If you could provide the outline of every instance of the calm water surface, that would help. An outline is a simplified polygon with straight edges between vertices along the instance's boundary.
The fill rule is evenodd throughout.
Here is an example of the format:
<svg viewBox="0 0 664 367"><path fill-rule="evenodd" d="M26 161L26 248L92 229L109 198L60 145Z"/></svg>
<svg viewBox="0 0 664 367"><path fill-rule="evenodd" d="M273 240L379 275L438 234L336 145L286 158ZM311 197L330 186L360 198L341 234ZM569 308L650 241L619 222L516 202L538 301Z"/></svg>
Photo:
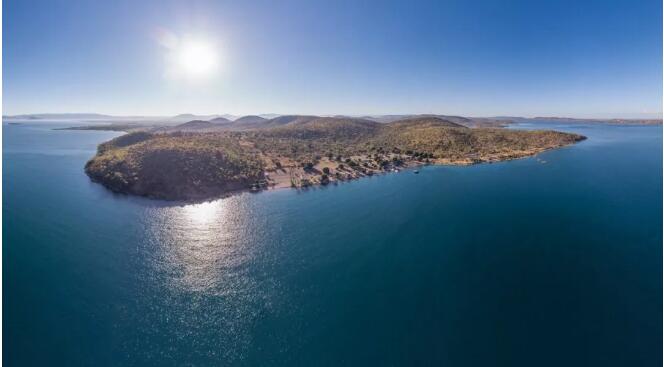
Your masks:
<svg viewBox="0 0 664 367"><path fill-rule="evenodd" d="M418 176L408 171L302 192L288 190L238 196L197 205L181 205L116 195L89 181L82 168L100 143L118 134L107 132L50 130L54 123L3 125L3 348L5 365L187 366L230 365L278 366L347 365L544 366L661 366L662 362L662 128L601 125L545 125L589 136L588 141L527 159L468 167L425 167Z"/></svg>

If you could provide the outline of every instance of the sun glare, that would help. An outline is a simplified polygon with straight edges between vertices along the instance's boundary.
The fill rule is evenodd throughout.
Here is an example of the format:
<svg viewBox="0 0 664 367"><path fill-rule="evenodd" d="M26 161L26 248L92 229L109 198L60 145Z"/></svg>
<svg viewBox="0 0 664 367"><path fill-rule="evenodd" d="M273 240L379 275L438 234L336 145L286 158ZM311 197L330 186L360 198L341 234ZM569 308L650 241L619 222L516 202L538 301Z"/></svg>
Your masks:
<svg viewBox="0 0 664 367"><path fill-rule="evenodd" d="M178 47L177 54L177 62L183 73L189 76L198 77L210 76L215 70L217 62L217 56L213 47L208 43L200 41L185 41Z"/></svg>
<svg viewBox="0 0 664 367"><path fill-rule="evenodd" d="M220 64L220 56L217 44L206 38L199 36L179 36L167 30L159 29L156 36L159 43L165 50L166 62L165 77L169 79L178 80L195 80L199 81L209 79L214 76L219 72Z"/></svg>

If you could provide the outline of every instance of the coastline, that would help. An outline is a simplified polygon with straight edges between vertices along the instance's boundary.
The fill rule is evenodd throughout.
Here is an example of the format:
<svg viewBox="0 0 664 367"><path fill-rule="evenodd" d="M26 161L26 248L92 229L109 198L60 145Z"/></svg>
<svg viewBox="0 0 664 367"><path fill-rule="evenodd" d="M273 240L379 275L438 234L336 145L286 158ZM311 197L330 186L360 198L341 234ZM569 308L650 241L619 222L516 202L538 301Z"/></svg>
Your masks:
<svg viewBox="0 0 664 367"><path fill-rule="evenodd" d="M427 162L417 161L408 162L396 169L380 170L373 170L371 174L362 174L346 179L332 179L331 177L329 182L325 184L319 182L306 186L292 186L289 181L281 179L277 180L273 180L274 184L270 185L264 189L256 191L249 189L238 190L235 192L256 192L286 189L306 189L310 187L331 185L358 180L375 176L412 172L421 167L432 166L442 166L459 167L506 162L523 159L537 157L538 154L553 150L571 146L573 144L568 144L555 147L548 147L537 150L533 150L523 154L506 156L502 158L494 157L484 160L474 160L466 159L458 160L438 159ZM225 195L221 197L231 196L233 194Z"/></svg>
<svg viewBox="0 0 664 367"><path fill-rule="evenodd" d="M282 126L239 131L207 131L210 123L194 121L185 124L179 129L192 128L196 131L143 131L127 133L99 145L96 154L85 164L85 171L92 181L99 183L114 192L170 201L202 201L225 197L244 191L253 192L286 188L300 189L315 186L322 186L429 165L467 166L475 164L499 162L532 156L547 150L563 147L586 139L583 135L546 130L529 131L486 128L470 128L437 118L405 119L383 124L361 119L329 118L294 116Z"/></svg>
<svg viewBox="0 0 664 367"><path fill-rule="evenodd" d="M142 199L161 201L167 203L184 205L205 203L227 198L245 193L256 194L289 190L293 190L305 192L309 190L321 187L334 186L377 176L383 176L391 174L414 174L419 168L431 166L439 166L460 167L499 163L537 157L538 154L553 150L572 146L574 144L567 144L562 146L542 148L536 151L534 150L517 156L513 155L509 157L473 161L468 159L464 160L455 160L439 159L427 162L419 161L410 161L399 167L397 171L393 170L373 170L371 174L359 174L350 178L340 179L330 179L329 183L323 184L320 182L313 182L309 185L303 186L295 186L291 185L290 178L284 179L285 175L269 175L277 179L270 180L270 184L257 190L247 187L239 189L230 190L218 195L205 198L175 199L167 199L142 195L138 195L127 192L115 190L91 178L92 182L102 185L112 193L129 197L144 198Z"/></svg>

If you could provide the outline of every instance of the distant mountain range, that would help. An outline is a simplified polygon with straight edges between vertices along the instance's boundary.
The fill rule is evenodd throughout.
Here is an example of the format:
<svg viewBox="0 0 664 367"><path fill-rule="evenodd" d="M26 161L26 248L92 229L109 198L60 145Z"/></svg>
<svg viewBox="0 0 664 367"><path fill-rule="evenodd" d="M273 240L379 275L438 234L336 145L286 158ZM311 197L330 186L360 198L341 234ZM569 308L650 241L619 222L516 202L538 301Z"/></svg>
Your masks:
<svg viewBox="0 0 664 367"><path fill-rule="evenodd" d="M224 122L229 122L236 119L238 116L228 114L216 115L218 114L210 115L205 115L185 114L181 114L169 118L170 121L176 121L183 122L195 120L201 120L208 121L215 120L220 123L226 121Z"/></svg>
<svg viewBox="0 0 664 367"><path fill-rule="evenodd" d="M623 119L625 118L617 119L597 119L579 118L557 117L536 117L532 118L514 118L513 121L519 121L523 120L528 121L552 121L570 123L601 123L624 124L646 124L651 125L662 124L662 119Z"/></svg>
<svg viewBox="0 0 664 367"><path fill-rule="evenodd" d="M147 123L171 125L193 121L210 121L216 124L230 124L247 128L261 126L269 121L270 126L278 126L289 122L294 119L309 119L320 116L266 114L242 116L227 114L200 115L192 114L181 114L174 116L117 116L93 113L41 113L39 114L3 115L3 119L14 120L71 120L103 122L124 122ZM352 118L359 118L384 123L388 123L398 120L415 117L434 117L471 127L499 127L514 122L531 122L554 121L577 122L585 123L606 122L618 124L661 124L663 119L600 119L557 117L538 117L530 118L514 116L479 117L468 117L452 115L428 114L402 114L398 115L375 115L355 116L339 115L319 117Z"/></svg>
<svg viewBox="0 0 664 367"><path fill-rule="evenodd" d="M264 122L268 120L268 118L263 117L255 115L249 115L236 119L234 122L239 125L258 124L264 123Z"/></svg>
<svg viewBox="0 0 664 367"><path fill-rule="evenodd" d="M173 126L168 126L160 128L161 131L177 131L190 132L236 130L242 130L265 129L281 127L288 127L308 125L309 126L318 126L335 122L343 121L347 123L351 122L362 125L384 125L393 123L397 121L412 121L415 119L426 121L432 119L440 123L444 122L448 127L496 127L495 125L486 125L496 121L489 121L473 119L456 116L445 118L438 116L429 115L407 116L397 119L392 119L396 116L391 116L385 119L360 118L338 115L333 117L329 117L309 115L287 115L275 117L271 119L268 119L255 115L240 117L233 122L224 118L216 118L209 121L199 120L194 120Z"/></svg>
<svg viewBox="0 0 664 367"><path fill-rule="evenodd" d="M48 119L57 120L79 120L83 119L87 120L100 119L111 119L115 117L113 116L93 113L44 113L40 114L29 114L6 116L8 115L3 115L3 119L31 120L50 120Z"/></svg>
<svg viewBox="0 0 664 367"><path fill-rule="evenodd" d="M68 120L91 121L116 122L116 121L129 122L157 122L166 124L181 123L195 120L212 121L219 123L226 122L230 122L242 117L237 115L227 114L213 114L209 115L185 114L181 114L173 116L119 116L91 113L39 113L37 114L3 115L2 119L13 120ZM281 115L275 114L263 114L255 116L243 116L249 120L256 118L271 119Z"/></svg>

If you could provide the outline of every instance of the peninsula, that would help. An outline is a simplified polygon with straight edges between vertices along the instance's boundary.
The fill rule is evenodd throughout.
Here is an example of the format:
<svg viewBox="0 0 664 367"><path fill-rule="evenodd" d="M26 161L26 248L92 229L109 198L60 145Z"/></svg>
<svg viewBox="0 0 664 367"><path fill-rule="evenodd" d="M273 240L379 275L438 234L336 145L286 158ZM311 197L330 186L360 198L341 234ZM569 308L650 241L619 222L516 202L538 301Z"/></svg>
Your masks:
<svg viewBox="0 0 664 367"><path fill-rule="evenodd" d="M217 121L193 120L180 125L133 131L101 144L96 155L84 167L89 178L115 192L169 200L205 200L244 190L257 190L285 187L303 188L313 185L325 185L424 164L464 165L513 159L534 155L545 150L561 147L583 140L584 136L553 131L523 131L498 128L470 127L442 118L425 116L406 118L384 123L362 118L305 116L295 115L268 119L253 115L233 121L225 119Z"/></svg>

